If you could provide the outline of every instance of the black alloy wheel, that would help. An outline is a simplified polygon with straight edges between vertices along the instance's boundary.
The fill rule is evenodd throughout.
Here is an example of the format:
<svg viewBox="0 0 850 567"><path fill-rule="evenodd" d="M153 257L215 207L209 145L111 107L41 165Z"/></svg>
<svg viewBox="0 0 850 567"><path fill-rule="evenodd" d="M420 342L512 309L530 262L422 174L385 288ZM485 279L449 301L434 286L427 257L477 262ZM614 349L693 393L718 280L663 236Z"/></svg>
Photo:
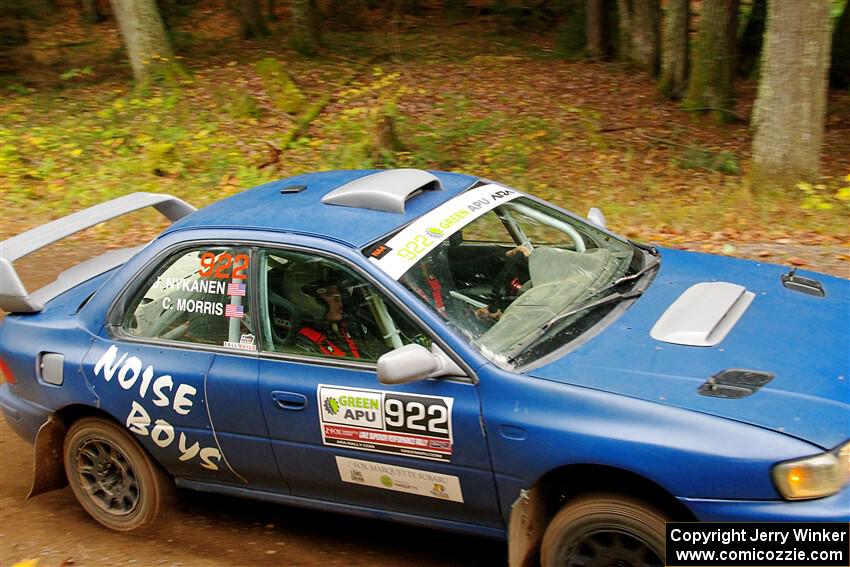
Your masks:
<svg viewBox="0 0 850 567"><path fill-rule="evenodd" d="M170 478L157 463L153 461L129 432L107 419L89 417L77 421L69 430L64 442L64 465L69 484L75 496L83 508L96 520L105 526L118 531L130 531L144 528L152 524L162 508L173 497L174 485Z"/></svg>
<svg viewBox="0 0 850 567"><path fill-rule="evenodd" d="M547 528L541 548L541 566L546 567L663 567L665 563L665 523L667 519L663 514L637 501L618 495L599 494L580 498L569 503L557 513Z"/></svg>

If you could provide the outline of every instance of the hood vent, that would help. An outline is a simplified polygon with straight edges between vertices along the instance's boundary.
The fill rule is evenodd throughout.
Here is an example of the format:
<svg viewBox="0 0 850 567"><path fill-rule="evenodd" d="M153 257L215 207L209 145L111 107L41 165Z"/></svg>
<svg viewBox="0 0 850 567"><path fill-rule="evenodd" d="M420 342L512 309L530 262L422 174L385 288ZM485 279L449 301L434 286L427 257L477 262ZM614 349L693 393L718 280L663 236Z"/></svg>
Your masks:
<svg viewBox="0 0 850 567"><path fill-rule="evenodd" d="M715 374L699 387L698 393L705 396L735 399L746 397L754 393L773 379L774 375L768 372L740 369L728 369Z"/></svg>
<svg viewBox="0 0 850 567"><path fill-rule="evenodd" d="M660 341L689 346L713 346L721 342L741 317L755 297L754 293L748 291L743 286L725 282L707 282L693 285L680 295L665 311L650 331L651 337Z"/></svg>

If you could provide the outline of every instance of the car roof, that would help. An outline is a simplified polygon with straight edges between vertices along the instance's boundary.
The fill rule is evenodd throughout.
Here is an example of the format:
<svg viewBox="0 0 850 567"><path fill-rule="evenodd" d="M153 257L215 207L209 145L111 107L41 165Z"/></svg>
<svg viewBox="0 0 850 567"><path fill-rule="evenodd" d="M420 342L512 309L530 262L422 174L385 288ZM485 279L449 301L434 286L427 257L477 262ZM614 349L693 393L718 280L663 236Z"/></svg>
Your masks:
<svg viewBox="0 0 850 567"><path fill-rule="evenodd" d="M184 230L218 228L290 232L327 238L358 249L394 231L457 195L477 181L474 176L434 171L430 173L439 181L440 189L417 192L404 204L404 213L375 210L354 206L343 206L321 202L325 195L347 184L382 170L348 170L304 174L260 185L207 206L171 225L162 235ZM280 192L285 188L290 188L303 185L305 189L295 192Z"/></svg>

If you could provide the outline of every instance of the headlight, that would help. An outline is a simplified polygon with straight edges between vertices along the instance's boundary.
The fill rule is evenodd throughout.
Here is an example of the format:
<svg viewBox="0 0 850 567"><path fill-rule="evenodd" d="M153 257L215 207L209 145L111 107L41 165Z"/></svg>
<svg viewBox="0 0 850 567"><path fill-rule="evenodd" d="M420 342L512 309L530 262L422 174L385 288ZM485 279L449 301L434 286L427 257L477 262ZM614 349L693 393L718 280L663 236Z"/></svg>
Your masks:
<svg viewBox="0 0 850 567"><path fill-rule="evenodd" d="M850 441L839 448L837 452L837 457L839 461L839 465L842 469L843 481L844 486L850 482Z"/></svg>
<svg viewBox="0 0 850 567"><path fill-rule="evenodd" d="M850 443L846 443L833 451L802 459L780 463L773 468L773 477L779 491L785 498L790 500L819 498L831 495L837 492L850 481Z"/></svg>

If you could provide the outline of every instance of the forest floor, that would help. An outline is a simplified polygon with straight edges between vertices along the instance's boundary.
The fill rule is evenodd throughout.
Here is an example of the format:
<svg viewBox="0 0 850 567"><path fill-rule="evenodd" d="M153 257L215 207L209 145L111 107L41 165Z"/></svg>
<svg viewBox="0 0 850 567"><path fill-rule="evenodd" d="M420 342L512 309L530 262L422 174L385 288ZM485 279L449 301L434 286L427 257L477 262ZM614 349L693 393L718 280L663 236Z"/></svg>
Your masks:
<svg viewBox="0 0 850 567"><path fill-rule="evenodd" d="M756 85L752 80L737 83L739 123L722 125L657 97L650 77L620 64L568 60L556 57L552 32L529 34L490 17L451 22L435 11L373 23L373 31L328 31L320 56L306 59L288 48L285 34L245 42L227 11L209 1L175 27L174 38L186 76L170 87L142 94L134 92L113 21L84 27L72 13L39 23L30 30L32 66L0 82L0 103L4 110L0 134L0 237L7 237L61 215L132 191L170 192L199 207L259 183L308 171L342 168L415 167L472 173L502 181L583 214L592 205L603 209L611 229L632 238L680 248L743 256L807 267L811 262L786 245L817 246L838 266L850 266L849 201L839 199L850 184L850 92L831 92L820 183L755 197L747 185L751 132L748 126ZM91 229L83 238L117 247L139 232L155 233L154 217L142 215L111 227ZM394 120L400 145L392 152L381 145L378 124L387 116Z"/></svg>

